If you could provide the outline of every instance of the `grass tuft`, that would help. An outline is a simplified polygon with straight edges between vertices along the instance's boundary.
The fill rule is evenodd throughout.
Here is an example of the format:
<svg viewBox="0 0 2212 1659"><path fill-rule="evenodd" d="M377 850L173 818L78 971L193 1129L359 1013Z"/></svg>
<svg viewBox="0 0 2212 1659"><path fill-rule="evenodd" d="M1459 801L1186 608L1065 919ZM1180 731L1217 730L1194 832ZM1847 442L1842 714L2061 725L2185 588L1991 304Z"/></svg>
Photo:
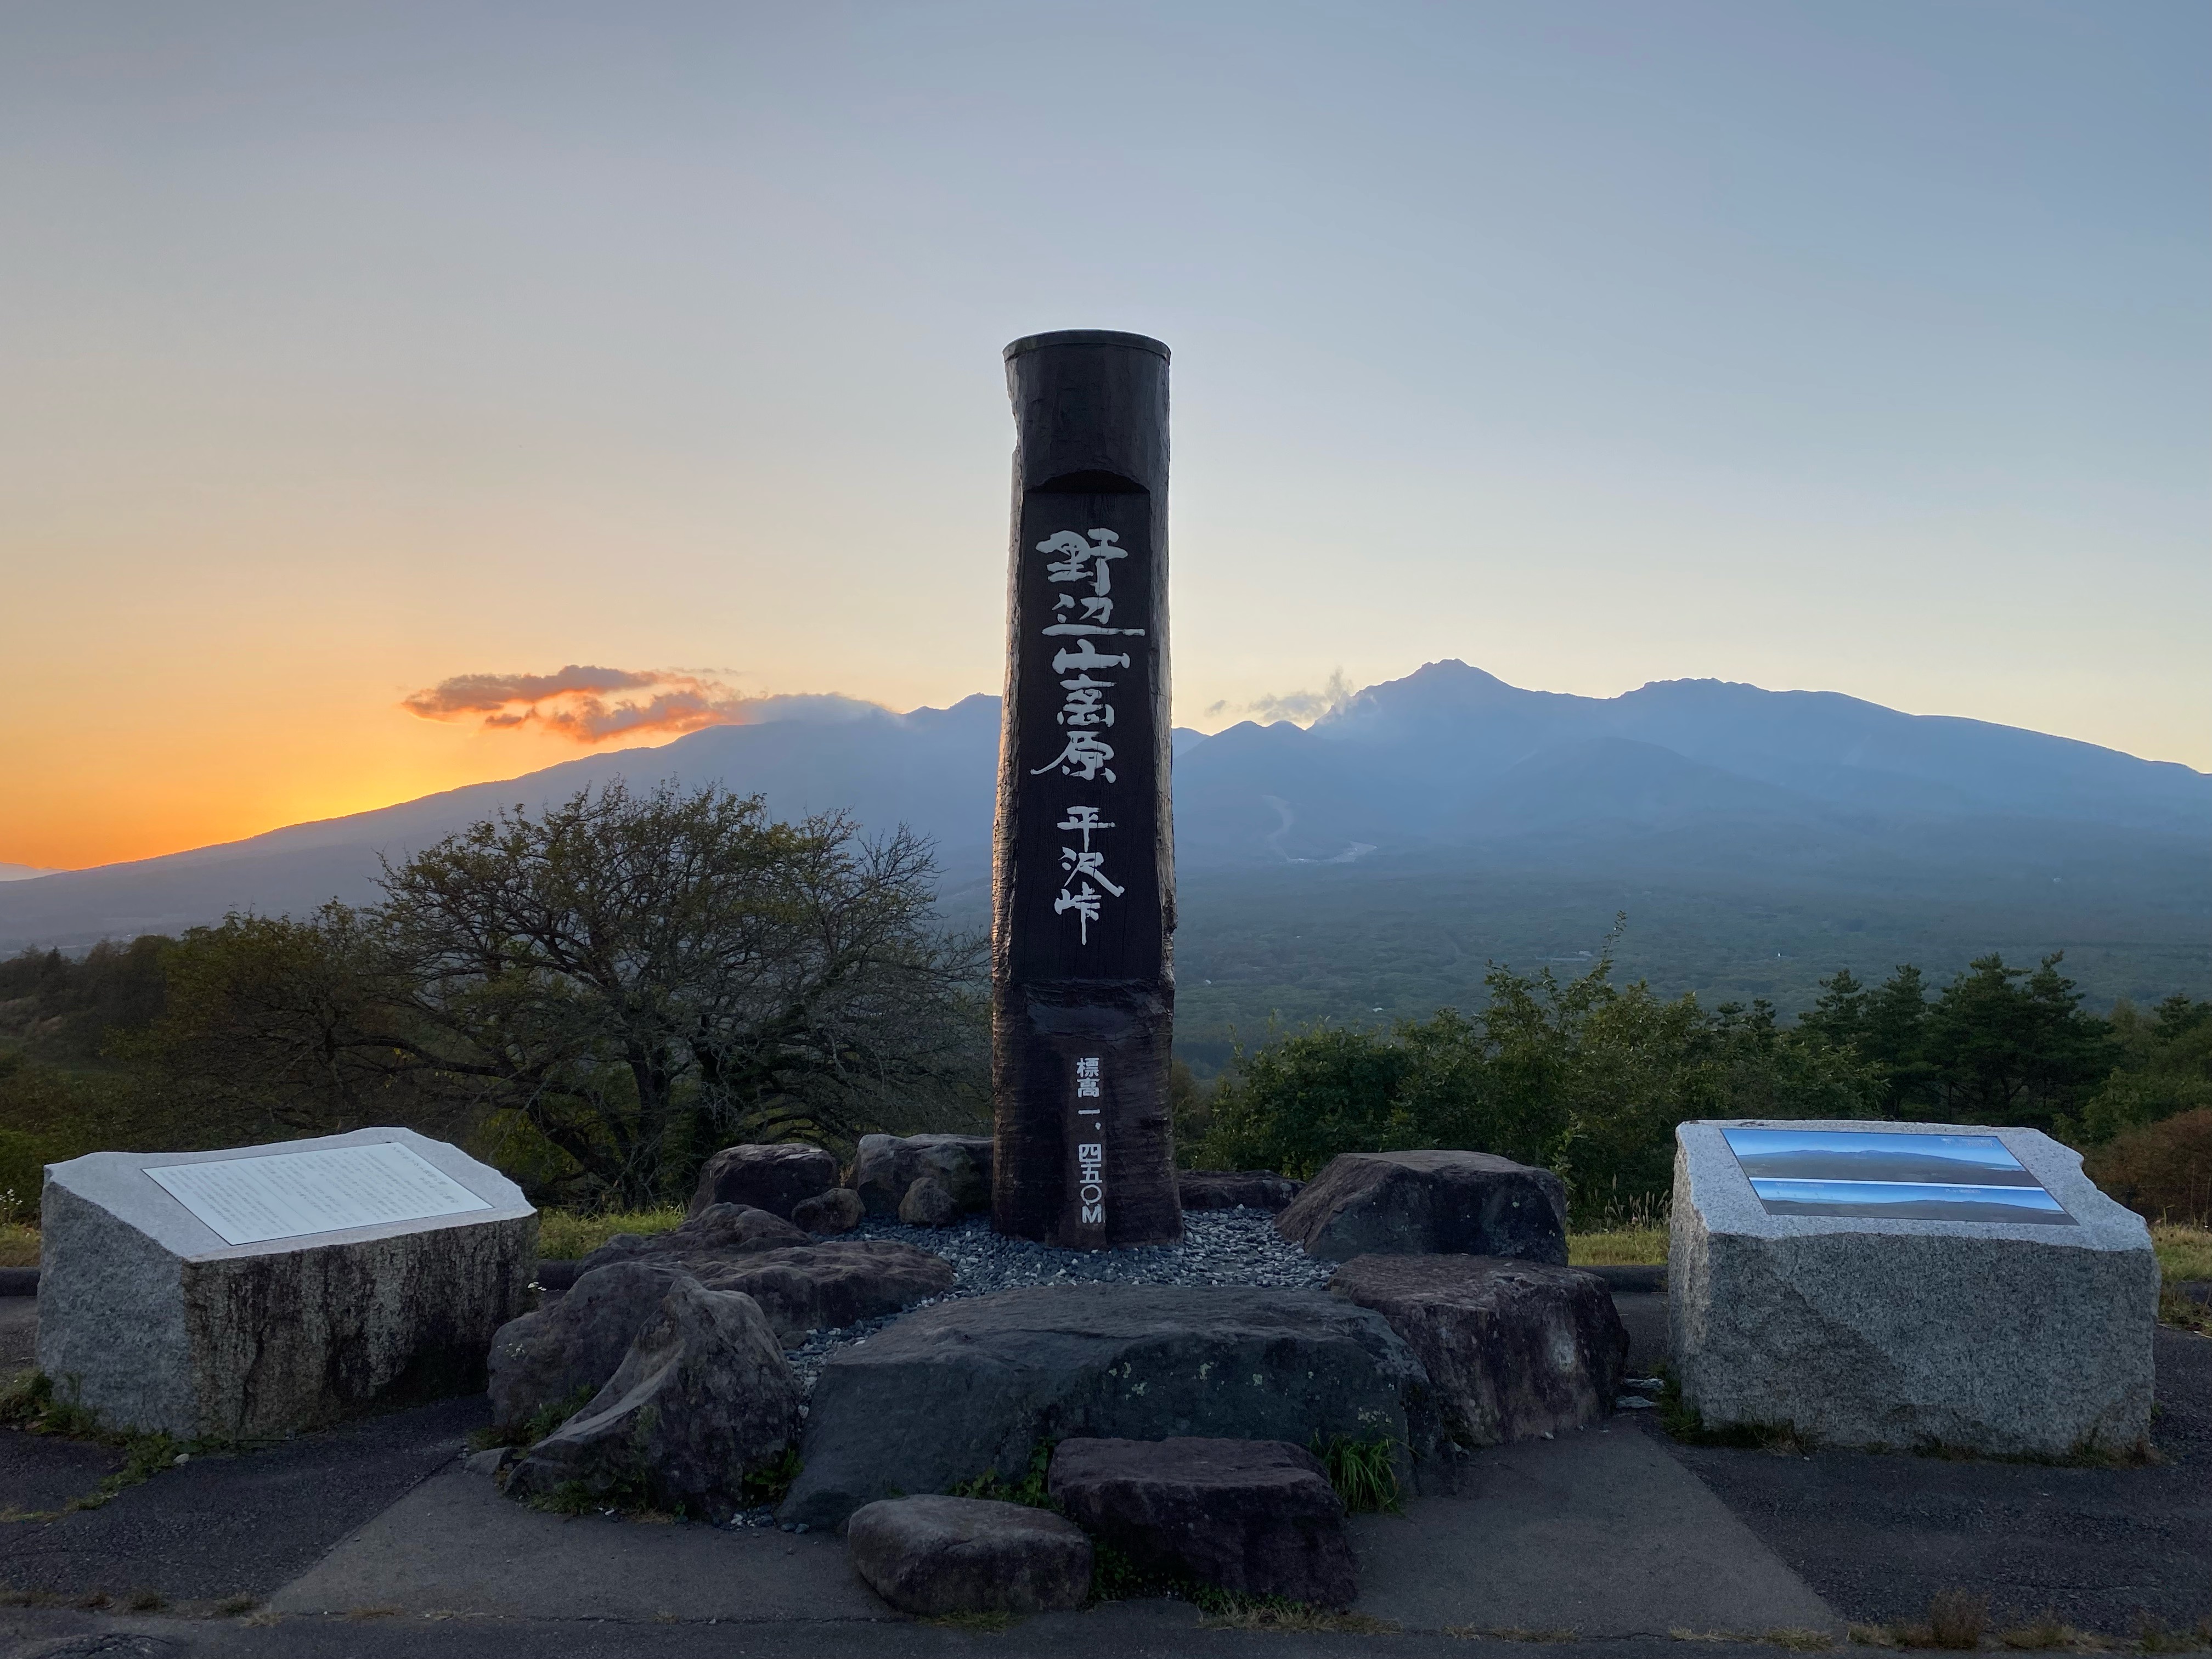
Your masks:
<svg viewBox="0 0 2212 1659"><path fill-rule="evenodd" d="M40 1234L36 1227L25 1222L12 1220L0 1220L0 1267L35 1267L40 1264Z"/></svg>
<svg viewBox="0 0 2212 1659"><path fill-rule="evenodd" d="M1814 1629L1797 1627L1782 1627L1767 1630L1760 1638L1765 1644L1797 1651L1817 1651L1828 1650L1835 1645L1834 1638L1828 1632Z"/></svg>
<svg viewBox="0 0 2212 1659"><path fill-rule="evenodd" d="M1200 1590L1193 1598L1201 1611L1200 1628L1297 1632L1316 1632L1373 1635L1396 1633L1401 1627L1395 1622L1348 1611L1322 1608L1273 1596L1244 1595L1214 1589Z"/></svg>
<svg viewBox="0 0 2212 1659"><path fill-rule="evenodd" d="M1569 1265L1575 1267L1620 1266L1665 1266L1668 1262L1669 1234L1663 1227L1645 1227L1568 1235Z"/></svg>
<svg viewBox="0 0 2212 1659"><path fill-rule="evenodd" d="M1040 1440L1034 1443L1027 1468L1018 1480L1008 1481L994 1468L946 1488L946 1495L1009 1503L1028 1507L1056 1510L1057 1507L1050 1498L1048 1485L1049 1468L1056 1442Z"/></svg>
<svg viewBox="0 0 2212 1659"><path fill-rule="evenodd" d="M580 1387L564 1400L544 1404L520 1424L494 1425L472 1431L467 1442L473 1451L504 1447L530 1448L549 1437L596 1397L598 1390L586 1384Z"/></svg>
<svg viewBox="0 0 2212 1659"><path fill-rule="evenodd" d="M586 1214L557 1209L540 1211L538 1253L542 1259L578 1260L595 1250L617 1234L656 1235L673 1230L685 1220L685 1207L678 1204L643 1210Z"/></svg>
<svg viewBox="0 0 2212 1659"><path fill-rule="evenodd" d="M741 1484L741 1499L747 1507L780 1504L802 1469L802 1461L797 1446L789 1444L774 1462L744 1475Z"/></svg>
<svg viewBox="0 0 2212 1659"><path fill-rule="evenodd" d="M1323 1467L1331 1483L1350 1512L1403 1513L1403 1500L1393 1452L1396 1443L1388 1437L1358 1442L1340 1435L1330 1437L1325 1443L1317 1432L1309 1448Z"/></svg>
<svg viewBox="0 0 2212 1659"><path fill-rule="evenodd" d="M919 1622L940 1628L979 1634L1002 1634L1018 1622L1017 1615L1003 1610L958 1612L924 1618Z"/></svg>

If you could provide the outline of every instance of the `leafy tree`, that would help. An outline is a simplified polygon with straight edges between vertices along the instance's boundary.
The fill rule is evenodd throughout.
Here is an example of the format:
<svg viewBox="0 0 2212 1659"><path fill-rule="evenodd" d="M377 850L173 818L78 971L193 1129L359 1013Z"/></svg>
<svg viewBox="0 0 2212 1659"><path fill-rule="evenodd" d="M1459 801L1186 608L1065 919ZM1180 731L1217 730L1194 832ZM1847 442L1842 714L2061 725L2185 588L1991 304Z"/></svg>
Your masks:
<svg viewBox="0 0 2212 1659"><path fill-rule="evenodd" d="M735 1139L851 1138L884 1119L971 1115L981 1087L983 1044L978 941L942 938L930 924L933 866L927 845L903 830L867 843L842 814L775 823L760 800L713 787L635 795L616 782L535 815L519 806L384 871L385 902L361 912L331 905L305 922L239 916L189 936L171 957L172 1006L141 1048L179 1092L232 1115L261 1113L291 1132L428 1117L542 1140L611 1201L641 1205L681 1191L711 1147Z"/></svg>
<svg viewBox="0 0 2212 1659"><path fill-rule="evenodd" d="M2212 1109L2212 1004L2177 994L2160 1003L2147 1017L2124 1000L2116 1006L2107 1023L2120 1060L2081 1111L2079 1127L2083 1141L2101 1144L2124 1133L2189 1112Z"/></svg>
<svg viewBox="0 0 2212 1659"><path fill-rule="evenodd" d="M1944 1113L1954 1121L2055 1128L2112 1070L2116 1056L2105 1023L2080 1011L2081 994L2057 970L2063 952L2053 952L2033 970L2007 967L1999 954L1977 958L1944 988L1925 1016L1924 1053L1942 1094Z"/></svg>
<svg viewBox="0 0 2212 1659"><path fill-rule="evenodd" d="M1855 1116L1869 1115L1880 1097L1881 1075L1849 1048L1779 1029L1771 1006L1702 1008L1693 996L1664 1000L1643 983L1613 986L1609 959L1601 957L1589 973L1562 983L1547 969L1528 975L1495 967L1486 979L1492 1000L1477 1016L1444 1008L1425 1022L1401 1021L1388 1032L1319 1024L1240 1053L1213 1101L1212 1131L1200 1152L1210 1161L1263 1164L1307 1176L1342 1151L1450 1146L1491 1152L1552 1169L1566 1181L1578 1211L1588 1217L1607 1200L1632 1203L1664 1192L1671 1181L1672 1129L1683 1120L1710 1115Z"/></svg>

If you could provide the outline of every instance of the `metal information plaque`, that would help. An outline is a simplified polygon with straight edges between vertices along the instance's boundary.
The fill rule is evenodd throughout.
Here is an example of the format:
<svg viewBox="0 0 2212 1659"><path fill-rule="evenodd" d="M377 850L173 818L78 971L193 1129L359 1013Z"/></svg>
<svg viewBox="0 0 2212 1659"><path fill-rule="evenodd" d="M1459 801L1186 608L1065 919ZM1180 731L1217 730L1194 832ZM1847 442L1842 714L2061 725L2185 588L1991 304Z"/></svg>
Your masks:
<svg viewBox="0 0 2212 1659"><path fill-rule="evenodd" d="M1943 1220L2075 1225L2074 1218L1995 1135L1732 1127L1723 1131L1727 1143L1769 1214L1910 1220Z"/></svg>
<svg viewBox="0 0 2212 1659"><path fill-rule="evenodd" d="M403 1145L386 1143L149 1168L144 1172L232 1246L456 1215L494 1207Z"/></svg>

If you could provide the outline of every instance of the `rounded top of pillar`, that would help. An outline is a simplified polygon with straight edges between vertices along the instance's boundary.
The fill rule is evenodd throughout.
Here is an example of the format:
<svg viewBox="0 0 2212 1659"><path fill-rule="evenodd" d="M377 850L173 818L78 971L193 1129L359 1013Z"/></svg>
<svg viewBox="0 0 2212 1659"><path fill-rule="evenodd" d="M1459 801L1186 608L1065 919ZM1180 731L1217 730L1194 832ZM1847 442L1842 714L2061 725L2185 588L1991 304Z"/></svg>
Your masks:
<svg viewBox="0 0 2212 1659"><path fill-rule="evenodd" d="M1149 351L1165 360L1170 359L1170 349L1160 341L1138 334L1104 330L1067 330L1024 337L1006 346L1003 355L1006 360L1043 348L1063 346L1117 346Z"/></svg>

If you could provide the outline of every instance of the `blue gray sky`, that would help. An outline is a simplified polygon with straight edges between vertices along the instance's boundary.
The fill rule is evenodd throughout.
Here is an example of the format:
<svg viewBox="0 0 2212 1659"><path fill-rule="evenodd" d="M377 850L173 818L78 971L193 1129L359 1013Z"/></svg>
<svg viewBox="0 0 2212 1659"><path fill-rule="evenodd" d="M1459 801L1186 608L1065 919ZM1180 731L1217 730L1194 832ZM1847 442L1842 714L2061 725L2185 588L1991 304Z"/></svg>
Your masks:
<svg viewBox="0 0 2212 1659"><path fill-rule="evenodd" d="M1656 678L1721 677L2024 725L2212 769L2208 131L2212 8L2190 3L902 4L69 4L0 7L0 677L40 715L0 735L0 860L71 865L165 850L522 770L574 752L579 723L427 719L403 702L447 679L605 665L727 708L763 692L839 691L907 708L998 687L1010 427L999 348L1052 327L1135 329L1175 349L1174 648L1178 719L1209 728L1458 656L1522 685L1608 696Z"/></svg>

